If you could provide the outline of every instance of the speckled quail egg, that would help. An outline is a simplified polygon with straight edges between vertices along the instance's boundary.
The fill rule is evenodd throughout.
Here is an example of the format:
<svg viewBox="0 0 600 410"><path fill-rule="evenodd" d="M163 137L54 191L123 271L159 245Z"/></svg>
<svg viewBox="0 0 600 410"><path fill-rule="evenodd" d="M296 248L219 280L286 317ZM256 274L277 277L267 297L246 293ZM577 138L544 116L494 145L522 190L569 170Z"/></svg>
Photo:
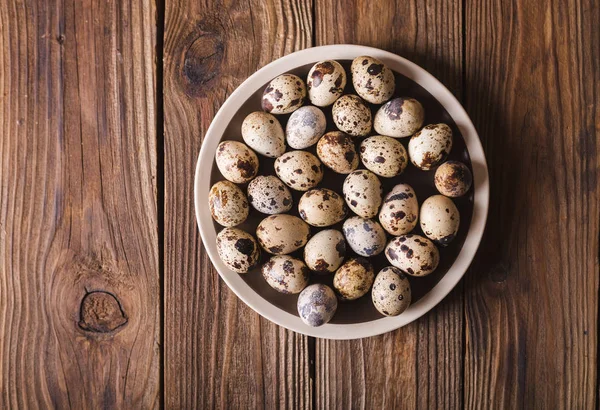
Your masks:
<svg viewBox="0 0 600 410"><path fill-rule="evenodd" d="M398 236L390 241L385 250L385 254L389 262L394 266L406 273L413 276L426 276L433 272L438 266L440 257L438 249L433 242L426 238L419 235L411 234Z"/></svg>
<svg viewBox="0 0 600 410"><path fill-rule="evenodd" d="M248 200L253 207L260 212L267 214L278 214L286 212L291 209L293 202L292 196L289 190L285 184L275 176L270 175L268 176L258 176L250 182L247 189L248 195Z"/></svg>
<svg viewBox="0 0 600 410"><path fill-rule="evenodd" d="M347 242L351 249L360 256L369 257L377 255L383 251L386 245L386 236L385 232L379 223L370 219L367 219L357 216L346 219L343 225L343 232Z"/></svg>
<svg viewBox="0 0 600 410"><path fill-rule="evenodd" d="M321 181L323 177L323 171L321 163L318 158L309 152L305 151L290 151L277 158L274 164L276 174L286 185L295 190L302 191L306 191L318 185Z"/></svg>
<svg viewBox="0 0 600 410"><path fill-rule="evenodd" d="M383 177L390 178L401 174L405 169L408 163L408 156L406 150L400 141L391 137L383 136L372 136L362 141L359 151L361 159L365 167L374 173Z"/></svg>
<svg viewBox="0 0 600 410"><path fill-rule="evenodd" d="M209 206L211 214L214 220L221 225L226 227L230 227L238 225L245 221L249 212L248 200L242 190L236 185L228 181L219 181L211 187L208 198Z"/></svg>
<svg viewBox="0 0 600 410"><path fill-rule="evenodd" d="M441 123L426 126L410 138L408 146L408 151L411 162L418 168L425 171L429 170L437 166L444 161L451 150L452 146L452 130L448 125Z"/></svg>
<svg viewBox="0 0 600 410"><path fill-rule="evenodd" d="M310 234L310 228L306 223L296 216L285 214L272 215L262 220L259 224L256 232L257 238L261 246L269 253L278 255L282 255L291 253L305 245L309 238Z"/></svg>
<svg viewBox="0 0 600 410"><path fill-rule="evenodd" d="M262 274L267 283L273 288L281 293L290 294L296 294L301 292L308 284L310 272L306 265L300 260L287 255L278 255L270 258L262 267Z"/></svg>
<svg viewBox="0 0 600 410"><path fill-rule="evenodd" d="M222 175L228 180L235 183L246 183L255 177L258 171L259 161L255 153L247 146L241 142L229 140L220 143L217 148L215 159L218 168Z"/></svg>
<svg viewBox="0 0 600 410"><path fill-rule="evenodd" d="M384 229L389 233L395 236L411 232L416 226L419 213L418 201L415 193L412 187L407 184L397 184L385 197L379 215L379 220Z"/></svg>
<svg viewBox="0 0 600 410"><path fill-rule="evenodd" d="M359 97L355 95L344 95L335 102L332 108L332 114L333 120L338 129L352 136L366 136L371 132L372 126L372 117L370 109L366 103Z"/></svg>
<svg viewBox="0 0 600 410"><path fill-rule="evenodd" d="M307 95L306 87L302 79L295 75L291 74L282 74L271 81L264 90L262 100L262 109L267 112L274 114L287 114L291 113L303 105Z"/></svg>
<svg viewBox="0 0 600 410"><path fill-rule="evenodd" d="M346 178L343 184L343 193L346 202L351 211L364 218L372 218L376 216L381 205L382 201L382 187L381 183L375 174L367 170L356 170L349 174Z"/></svg>
<svg viewBox="0 0 600 410"><path fill-rule="evenodd" d="M271 114L261 111L250 113L244 120L241 129L242 137L245 143L257 153L270 158L275 158L281 155L285 152L285 138L283 129L278 120Z"/></svg>
<svg viewBox="0 0 600 410"><path fill-rule="evenodd" d="M355 170L359 164L359 158L356 152L355 146L351 137L344 133L339 131L332 131L327 133L321 138L317 144L317 155L324 164L335 172L342 174L347 174Z"/></svg>
<svg viewBox="0 0 600 410"><path fill-rule="evenodd" d="M308 74L307 82L308 94L311 103L316 106L323 107L333 104L342 94L347 81L345 69L336 61L331 60L327 60L316 63L311 69Z"/></svg>
<svg viewBox="0 0 600 410"><path fill-rule="evenodd" d="M377 59L369 56L362 56L354 59L351 66L352 80L353 85L358 95L365 100L373 104L381 104L390 99L394 93L395 87L395 78L393 73L387 66Z"/></svg>
<svg viewBox="0 0 600 410"><path fill-rule="evenodd" d="M421 206L420 217L420 225L422 230L427 237L442 246L448 245L455 237L458 231L460 222L460 213L452 200L446 196L440 195L435 195L426 199Z"/></svg>
<svg viewBox="0 0 600 410"><path fill-rule="evenodd" d="M324 133L326 129L326 118L324 114L319 108L312 106L304 106L292 113L287 123L286 130L286 139L289 146L294 149L304 149L316 144L319 139Z"/></svg>
<svg viewBox="0 0 600 410"><path fill-rule="evenodd" d="M414 134L422 126L424 119L424 110L421 104L416 100L412 98L406 98L400 97L391 100L385 104L377 111L374 121L374 127L377 133L396 138L408 137Z"/></svg>
<svg viewBox="0 0 600 410"><path fill-rule="evenodd" d="M240 273L246 273L256 265L260 258L260 249L253 236L243 230L236 228L226 228L218 233L216 240L217 250L220 258L226 266L235 272Z"/></svg>
<svg viewBox="0 0 600 410"><path fill-rule="evenodd" d="M308 267L315 272L322 274L335 272L343 262L346 252L346 243L343 235L340 231L332 229L327 229L321 231L316 234L309 240L304 249L304 259Z"/></svg>
<svg viewBox="0 0 600 410"><path fill-rule="evenodd" d="M299 295L297 305L298 312L301 319L307 325L315 327L321 326L332 319L337 309L338 304L336 296L333 290L325 284L314 284L305 288Z"/></svg>
<svg viewBox="0 0 600 410"><path fill-rule="evenodd" d="M374 281L372 291L372 300L374 305L379 312L386 316L397 316L406 310L411 302L411 289L409 281L403 272L399 269L393 266L389 266L382 269L377 275Z"/></svg>
<svg viewBox="0 0 600 410"><path fill-rule="evenodd" d="M457 161L447 161L438 167L435 173L435 185L439 192L444 195L450 197L460 197L466 194L470 189L473 180L471 172L465 164Z"/></svg>
<svg viewBox="0 0 600 410"><path fill-rule="evenodd" d="M301 198L298 205L298 210L301 218L309 224L318 227L330 226L343 220L347 214L347 208L342 197L335 192L331 190L323 188L318 188L306 192Z"/></svg>
<svg viewBox="0 0 600 410"><path fill-rule="evenodd" d="M336 272L334 276L333 285L343 300L354 300L359 298L366 294L370 289L374 279L374 271L372 266L368 260L361 257L350 259L343 264Z"/></svg>

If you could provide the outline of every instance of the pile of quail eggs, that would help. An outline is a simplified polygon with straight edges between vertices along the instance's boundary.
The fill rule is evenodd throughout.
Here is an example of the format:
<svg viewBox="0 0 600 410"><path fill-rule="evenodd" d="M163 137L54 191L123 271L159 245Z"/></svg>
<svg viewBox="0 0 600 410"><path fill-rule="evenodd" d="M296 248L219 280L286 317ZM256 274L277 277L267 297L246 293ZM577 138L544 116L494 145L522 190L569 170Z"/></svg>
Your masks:
<svg viewBox="0 0 600 410"><path fill-rule="evenodd" d="M362 56L352 60L351 81L356 94L344 94L348 75L338 61L320 61L310 69L306 81L293 74L283 74L272 80L265 88L262 99L262 110L248 114L241 127L242 142L227 139L220 143L215 154L217 167L225 179L214 184L210 191L208 201L213 220L224 227L217 235L217 249L222 262L233 271L244 274L262 263L261 271L266 283L281 293L298 295L297 307L300 318L309 326L320 326L330 321L336 312L338 301L353 301L370 293L374 307L384 316L398 316L411 304L411 287L407 276L422 277L433 273L440 261L439 247L447 246L455 237L460 225L460 214L452 199L465 195L472 185L472 174L465 164L455 161L445 161L453 146L452 129L446 124L424 124L425 112L420 102L413 98L393 97L396 86L395 75L386 65L372 57ZM400 178L389 192L383 192L381 179L396 178L404 172L408 165L423 171L435 170L434 184L441 195L433 195L420 202L410 184ZM255 232L248 232L236 227L247 220L251 207L263 216ZM331 173L344 174L345 179L337 191L319 186ZM259 156L274 159L274 175L259 175ZM389 265L376 274L370 258L385 253ZM316 275L331 275L332 287L312 281ZM291 190L302 192L296 204ZM419 223L424 236L412 233ZM408 139L407 147L400 141Z"/></svg>

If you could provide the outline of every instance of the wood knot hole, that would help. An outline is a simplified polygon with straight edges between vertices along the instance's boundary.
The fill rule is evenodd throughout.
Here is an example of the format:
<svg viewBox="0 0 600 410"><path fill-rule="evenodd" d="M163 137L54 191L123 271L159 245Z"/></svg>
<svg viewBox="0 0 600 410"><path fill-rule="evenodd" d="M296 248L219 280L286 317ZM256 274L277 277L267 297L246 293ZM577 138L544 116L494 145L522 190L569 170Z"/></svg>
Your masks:
<svg viewBox="0 0 600 410"><path fill-rule="evenodd" d="M126 324L128 319L118 299L110 293L103 291L94 291L86 294L82 301L80 309L80 316L79 327L87 331L101 333L109 333Z"/></svg>
<svg viewBox="0 0 600 410"><path fill-rule="evenodd" d="M183 68L183 73L188 83L188 86L192 86L196 91L204 86L212 80L219 74L224 50L223 42L218 34L210 33L197 37L185 52Z"/></svg>

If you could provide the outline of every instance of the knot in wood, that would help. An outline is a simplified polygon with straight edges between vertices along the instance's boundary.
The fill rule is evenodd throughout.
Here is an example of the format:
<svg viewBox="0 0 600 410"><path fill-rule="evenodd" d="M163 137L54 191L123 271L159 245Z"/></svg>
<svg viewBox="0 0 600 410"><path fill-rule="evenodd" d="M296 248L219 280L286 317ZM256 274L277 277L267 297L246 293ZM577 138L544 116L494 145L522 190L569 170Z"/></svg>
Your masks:
<svg viewBox="0 0 600 410"><path fill-rule="evenodd" d="M206 33L195 39L185 52L183 68L183 74L188 86L194 94L206 88L207 83L216 78L220 72L224 49L223 42L220 35L215 33Z"/></svg>
<svg viewBox="0 0 600 410"><path fill-rule="evenodd" d="M80 318L79 327L90 332L105 333L111 332L126 324L128 320L117 298L113 295L107 292L101 291L95 291L86 294L82 301L80 309Z"/></svg>

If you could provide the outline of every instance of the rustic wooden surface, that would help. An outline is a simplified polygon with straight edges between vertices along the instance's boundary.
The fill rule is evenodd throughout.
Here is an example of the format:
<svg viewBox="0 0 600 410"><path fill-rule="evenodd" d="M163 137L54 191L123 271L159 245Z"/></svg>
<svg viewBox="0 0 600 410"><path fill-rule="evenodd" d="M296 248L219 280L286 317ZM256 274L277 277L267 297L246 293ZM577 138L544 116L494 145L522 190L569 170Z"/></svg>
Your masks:
<svg viewBox="0 0 600 410"><path fill-rule="evenodd" d="M224 2L213 1L21 1L0 0L0 387L0 408L48 407L291 408L595 408L598 394L599 183L600 81L600 5L592 0L544 1L428 0L424 2L319 0ZM194 167L204 133L223 100L252 72L278 57L309 46L343 42L376 46L403 55L433 73L462 101L480 133L490 168L491 205L487 231L477 258L461 284L433 311L402 330L360 341L324 341L301 336L271 324L241 303L218 277L202 247L192 211Z"/></svg>

